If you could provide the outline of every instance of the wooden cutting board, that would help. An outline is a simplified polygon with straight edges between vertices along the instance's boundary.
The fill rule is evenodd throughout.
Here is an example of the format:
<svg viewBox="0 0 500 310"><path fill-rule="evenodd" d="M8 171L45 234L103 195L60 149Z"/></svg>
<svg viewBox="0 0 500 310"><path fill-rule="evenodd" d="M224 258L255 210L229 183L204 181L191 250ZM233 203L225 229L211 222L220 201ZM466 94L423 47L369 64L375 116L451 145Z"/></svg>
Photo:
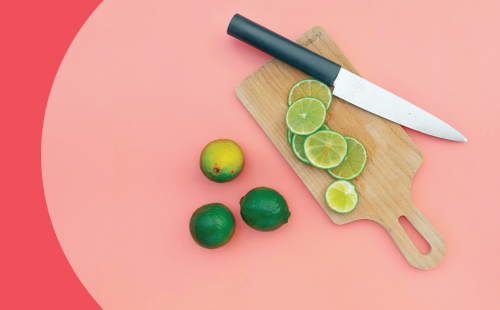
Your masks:
<svg viewBox="0 0 500 310"><path fill-rule="evenodd" d="M272 59L238 85L235 91L238 97L295 171L334 223L341 225L360 219L374 220L385 228L409 263L416 268L429 269L438 265L444 257L446 246L442 236L413 203L410 190L412 178L423 161L422 154L401 126L365 111L338 98L334 97L326 119L326 124L333 129L345 135L356 137L365 145L368 155L368 162L362 174L353 180L360 195L359 202L355 210L347 214L340 214L333 211L326 205L324 194L327 186L335 180L325 171L300 162L294 155L287 141L287 127L285 123L285 114L288 107L287 98L290 88L301 79L308 78L306 74L276 59ZM339 64L345 69L360 75L322 27L313 27L295 42ZM424 255L420 254L398 220L400 216L405 216L409 221L430 244L430 252Z"/></svg>

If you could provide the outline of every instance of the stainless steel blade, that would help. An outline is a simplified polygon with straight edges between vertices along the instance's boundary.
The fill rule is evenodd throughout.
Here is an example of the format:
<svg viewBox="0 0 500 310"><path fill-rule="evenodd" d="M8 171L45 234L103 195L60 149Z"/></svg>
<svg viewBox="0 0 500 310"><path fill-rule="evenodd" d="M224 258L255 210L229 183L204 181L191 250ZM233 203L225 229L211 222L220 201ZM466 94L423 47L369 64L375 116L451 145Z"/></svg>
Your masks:
<svg viewBox="0 0 500 310"><path fill-rule="evenodd" d="M463 142L467 142L466 138L456 130L449 125L438 118L403 99L385 90L342 68L339 73L334 83L333 95L334 95L350 103L370 112L397 123L407 127L436 137Z"/></svg>

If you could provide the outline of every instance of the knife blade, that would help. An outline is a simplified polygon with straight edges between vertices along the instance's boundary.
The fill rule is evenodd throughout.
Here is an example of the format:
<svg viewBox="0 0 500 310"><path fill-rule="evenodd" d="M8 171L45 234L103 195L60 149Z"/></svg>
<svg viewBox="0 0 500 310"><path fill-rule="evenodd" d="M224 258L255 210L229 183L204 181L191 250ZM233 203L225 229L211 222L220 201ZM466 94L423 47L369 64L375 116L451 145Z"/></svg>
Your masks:
<svg viewBox="0 0 500 310"><path fill-rule="evenodd" d="M324 82L334 87L333 95L365 110L404 126L429 135L445 139L463 142L467 142L466 138L451 126L431 114L384 89L344 69L339 65L273 32L236 13L228 26L227 34L240 40L302 71L307 74Z"/></svg>

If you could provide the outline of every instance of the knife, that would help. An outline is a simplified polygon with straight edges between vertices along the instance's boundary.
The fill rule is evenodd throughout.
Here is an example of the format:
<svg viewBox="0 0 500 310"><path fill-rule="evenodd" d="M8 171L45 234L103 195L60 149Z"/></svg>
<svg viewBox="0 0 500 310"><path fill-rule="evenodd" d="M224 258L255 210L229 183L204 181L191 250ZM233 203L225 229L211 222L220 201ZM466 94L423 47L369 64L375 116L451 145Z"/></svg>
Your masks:
<svg viewBox="0 0 500 310"><path fill-rule="evenodd" d="M289 40L278 34L267 29L236 13L231 20L226 33L276 58L333 87L333 95L363 109L399 124L426 134L445 139L463 142L468 142L465 137L445 122L405 100L344 69L339 65Z"/></svg>

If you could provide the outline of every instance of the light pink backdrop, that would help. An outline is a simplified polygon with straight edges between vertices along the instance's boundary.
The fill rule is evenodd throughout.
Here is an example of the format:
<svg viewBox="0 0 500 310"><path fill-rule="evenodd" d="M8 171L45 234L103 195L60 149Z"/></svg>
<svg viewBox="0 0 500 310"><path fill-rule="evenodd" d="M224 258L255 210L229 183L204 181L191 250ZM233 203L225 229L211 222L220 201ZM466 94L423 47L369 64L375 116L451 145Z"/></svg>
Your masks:
<svg viewBox="0 0 500 310"><path fill-rule="evenodd" d="M42 158L45 193L54 228L69 261L86 288L104 309L481 309L500 309L499 284L500 199L498 194L500 110L500 76L498 22L499 5L492 1L328 1L266 0L240 1L106 1L95 11L72 44L55 80L47 109L43 137ZM294 40L316 24L324 27L363 76L407 99L451 124L470 140L464 144L441 140L407 130L426 158L414 180L412 191L415 203L446 238L447 248L445 259L435 270L423 271L410 267L384 229L374 222L362 221L342 226L334 225L234 94L235 86L270 58L226 35L226 28L233 13L240 13ZM248 190L258 186L269 186L284 194L292 213L289 223L276 232L263 233L252 230L240 219L238 201ZM233 240L221 249L210 251L197 246L189 236L188 221L195 208L211 202L225 203L236 215L237 227ZM215 184L205 179L198 168L199 153L207 142L224 137L238 142L246 154L246 168L236 180L226 184Z"/></svg>

